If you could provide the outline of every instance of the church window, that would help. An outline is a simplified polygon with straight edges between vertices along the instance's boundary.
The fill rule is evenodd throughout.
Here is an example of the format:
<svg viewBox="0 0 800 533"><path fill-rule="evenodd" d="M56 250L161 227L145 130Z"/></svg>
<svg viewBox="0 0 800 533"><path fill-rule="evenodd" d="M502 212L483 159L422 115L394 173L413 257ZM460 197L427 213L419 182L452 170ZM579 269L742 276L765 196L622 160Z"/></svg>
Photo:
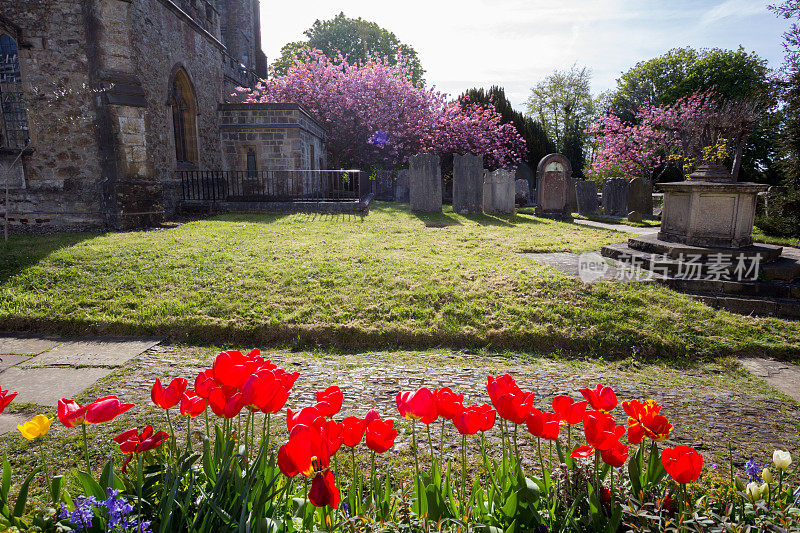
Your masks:
<svg viewBox="0 0 800 533"><path fill-rule="evenodd" d="M17 42L8 34L0 32L0 111L2 111L2 129L0 133L0 146L7 148L21 149L26 147L29 137L27 114L24 103L24 97L23 93Z"/></svg>
<svg viewBox="0 0 800 533"><path fill-rule="evenodd" d="M197 165L198 160L196 124L197 110L196 96L186 73L181 69L175 75L171 87L171 99L176 156L176 160L179 165Z"/></svg>

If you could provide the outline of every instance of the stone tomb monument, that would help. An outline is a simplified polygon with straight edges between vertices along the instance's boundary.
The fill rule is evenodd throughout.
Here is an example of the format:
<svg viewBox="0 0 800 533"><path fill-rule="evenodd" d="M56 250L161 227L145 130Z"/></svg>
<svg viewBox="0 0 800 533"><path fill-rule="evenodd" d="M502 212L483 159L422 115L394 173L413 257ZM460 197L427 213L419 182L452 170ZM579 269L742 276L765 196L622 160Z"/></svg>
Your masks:
<svg viewBox="0 0 800 533"><path fill-rule="evenodd" d="M578 180L575 185L578 212L582 215L595 215L598 213L599 203L597 192L597 184L593 181Z"/></svg>
<svg viewBox="0 0 800 533"><path fill-rule="evenodd" d="M392 171L388 170L378 170L376 173L373 183L373 191L375 195L374 199L378 201L394 201L394 180Z"/></svg>
<svg viewBox="0 0 800 533"><path fill-rule="evenodd" d="M630 213L635 211L646 217L652 217L653 213L652 186L649 182L637 177L631 180L628 185L627 200L627 212Z"/></svg>
<svg viewBox="0 0 800 533"><path fill-rule="evenodd" d="M551 154L544 157L539 163L536 175L536 187L538 203L535 212L536 216L565 220L572 220L571 212L569 206L569 198L568 185L572 178L572 169L569 160L561 154Z"/></svg>
<svg viewBox="0 0 800 533"><path fill-rule="evenodd" d="M514 213L515 207L515 187L514 172L501 169L490 172L486 172L483 187L483 202L484 212L488 214L510 214Z"/></svg>
<svg viewBox="0 0 800 533"><path fill-rule="evenodd" d="M410 158L408 172L410 208L412 212L435 213L442 213L442 184L440 160L439 156L435 154L421 153Z"/></svg>
<svg viewBox="0 0 800 533"><path fill-rule="evenodd" d="M470 154L454 154L453 181L453 212L460 214L483 214L483 189L484 179L483 156Z"/></svg>
<svg viewBox="0 0 800 533"><path fill-rule="evenodd" d="M398 171L396 181L394 187L394 197L396 202L405 203L409 203L409 185L408 170L403 169Z"/></svg>
<svg viewBox="0 0 800 533"><path fill-rule="evenodd" d="M628 212L628 182L627 178L619 177L605 178L603 182L602 201L604 215L610 216L623 217L627 216Z"/></svg>

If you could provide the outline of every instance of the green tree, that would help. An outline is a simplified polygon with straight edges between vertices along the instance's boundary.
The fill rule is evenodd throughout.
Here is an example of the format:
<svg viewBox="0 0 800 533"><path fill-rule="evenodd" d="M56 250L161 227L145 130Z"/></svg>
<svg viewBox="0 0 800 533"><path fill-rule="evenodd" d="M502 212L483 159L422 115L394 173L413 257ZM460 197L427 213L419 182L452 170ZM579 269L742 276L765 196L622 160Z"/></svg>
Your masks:
<svg viewBox="0 0 800 533"><path fill-rule="evenodd" d="M586 67L579 68L574 64L569 70L556 70L532 88L527 107L528 115L536 119L544 128L548 135L554 142L558 150L563 150L568 131L576 133L575 124L588 125L595 116L595 102L591 94L591 83L592 73L590 69ZM588 140L588 134L582 131L580 138L583 147Z"/></svg>
<svg viewBox="0 0 800 533"><path fill-rule="evenodd" d="M498 86L492 86L488 91L482 88L474 88L467 91L459 97L462 103L468 101L481 103L485 105L493 105L496 111L501 114L503 123L512 123L526 142L527 152L523 160L535 170L538 163L544 156L556 151L556 147L549 137L540 123L514 109L506 96L503 88Z"/></svg>
<svg viewBox="0 0 800 533"><path fill-rule="evenodd" d="M330 20L317 20L304 33L308 41L290 42L282 48L281 55L273 64L274 72L279 75L285 74L305 49L320 49L330 60L336 60L339 54L345 55L351 64L363 61L369 56L376 56L387 60L392 64L396 64L401 55L411 69L413 82L424 83L423 76L425 72L422 68L416 52L411 46L403 43L391 32L374 23L361 18L353 19L341 12Z"/></svg>

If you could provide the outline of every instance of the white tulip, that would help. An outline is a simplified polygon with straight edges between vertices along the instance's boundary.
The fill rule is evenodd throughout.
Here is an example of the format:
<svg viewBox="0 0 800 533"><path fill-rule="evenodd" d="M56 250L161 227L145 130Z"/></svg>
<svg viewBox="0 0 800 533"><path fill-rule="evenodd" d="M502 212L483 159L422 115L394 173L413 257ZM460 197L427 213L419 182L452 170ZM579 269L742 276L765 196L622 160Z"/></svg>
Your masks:
<svg viewBox="0 0 800 533"><path fill-rule="evenodd" d="M759 486L756 482L752 482L747 484L745 491L746 495L753 501L760 499L761 490Z"/></svg>
<svg viewBox="0 0 800 533"><path fill-rule="evenodd" d="M765 467L762 471L761 477L762 477L765 482L770 483L774 480L771 473L769 469Z"/></svg>
<svg viewBox="0 0 800 533"><path fill-rule="evenodd" d="M792 462L791 454L787 451L777 450L773 454L773 462L776 468L784 472Z"/></svg>

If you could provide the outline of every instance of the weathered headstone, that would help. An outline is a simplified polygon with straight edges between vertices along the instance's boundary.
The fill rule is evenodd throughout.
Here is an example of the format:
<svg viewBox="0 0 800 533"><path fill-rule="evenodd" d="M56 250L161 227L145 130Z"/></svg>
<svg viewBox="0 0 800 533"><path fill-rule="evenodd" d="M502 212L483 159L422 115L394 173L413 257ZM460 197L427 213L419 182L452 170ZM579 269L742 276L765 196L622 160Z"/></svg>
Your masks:
<svg viewBox="0 0 800 533"><path fill-rule="evenodd" d="M528 183L528 187L530 192L528 199L529 204L531 203L535 203L534 193L535 189L535 175L530 165L524 162L520 162L515 172L515 180L526 180Z"/></svg>
<svg viewBox="0 0 800 533"><path fill-rule="evenodd" d="M641 223L643 220L642 214L638 211L632 210L634 211L629 212L627 216L627 220L630 222Z"/></svg>
<svg viewBox="0 0 800 533"><path fill-rule="evenodd" d="M488 214L509 214L514 212L515 206L515 187L514 172L501 169L490 172L486 172L483 187L483 196L484 212Z"/></svg>
<svg viewBox="0 0 800 533"><path fill-rule="evenodd" d="M652 216L653 211L652 190L651 185L641 178L638 177L631 180L628 185L627 202L627 208L628 212L635 211L645 216Z"/></svg>
<svg viewBox="0 0 800 533"><path fill-rule="evenodd" d="M380 170L376 172L374 180L374 191L375 195L374 199L380 201L394 201L394 180L392 171L386 170Z"/></svg>
<svg viewBox="0 0 800 533"><path fill-rule="evenodd" d="M579 179L569 177L571 178L567 178L567 206L570 214L578 210L577 202L576 189L576 185Z"/></svg>
<svg viewBox="0 0 800 533"><path fill-rule="evenodd" d="M440 161L439 155L433 154L427 154L423 153L410 158L408 173L410 208L412 212L430 212L441 213L442 205L442 183Z"/></svg>
<svg viewBox="0 0 800 533"><path fill-rule="evenodd" d="M452 195L453 211L460 214L479 214L483 212L483 156L470 154L454 154L453 169L453 191Z"/></svg>
<svg viewBox="0 0 800 533"><path fill-rule="evenodd" d="M530 185L528 180L524 179L515 179L515 203L520 206L525 206L529 205L530 201Z"/></svg>
<svg viewBox="0 0 800 533"><path fill-rule="evenodd" d="M395 186L394 198L396 202L407 203L409 202L409 186L408 171L404 169L398 171Z"/></svg>
<svg viewBox="0 0 800 533"><path fill-rule="evenodd" d="M561 154L551 154L543 157L538 166L536 177L537 201L536 216L566 220L571 220L571 210L569 204L569 186L572 181L572 171L570 161Z"/></svg>
<svg viewBox="0 0 800 533"><path fill-rule="evenodd" d="M582 215L595 215L598 211L599 203L597 193L597 184L593 181L578 180L575 187L578 212Z"/></svg>
<svg viewBox="0 0 800 533"><path fill-rule="evenodd" d="M602 199L604 214L610 216L614 216L625 217L629 211L627 210L628 181L626 178L618 177L604 179Z"/></svg>

